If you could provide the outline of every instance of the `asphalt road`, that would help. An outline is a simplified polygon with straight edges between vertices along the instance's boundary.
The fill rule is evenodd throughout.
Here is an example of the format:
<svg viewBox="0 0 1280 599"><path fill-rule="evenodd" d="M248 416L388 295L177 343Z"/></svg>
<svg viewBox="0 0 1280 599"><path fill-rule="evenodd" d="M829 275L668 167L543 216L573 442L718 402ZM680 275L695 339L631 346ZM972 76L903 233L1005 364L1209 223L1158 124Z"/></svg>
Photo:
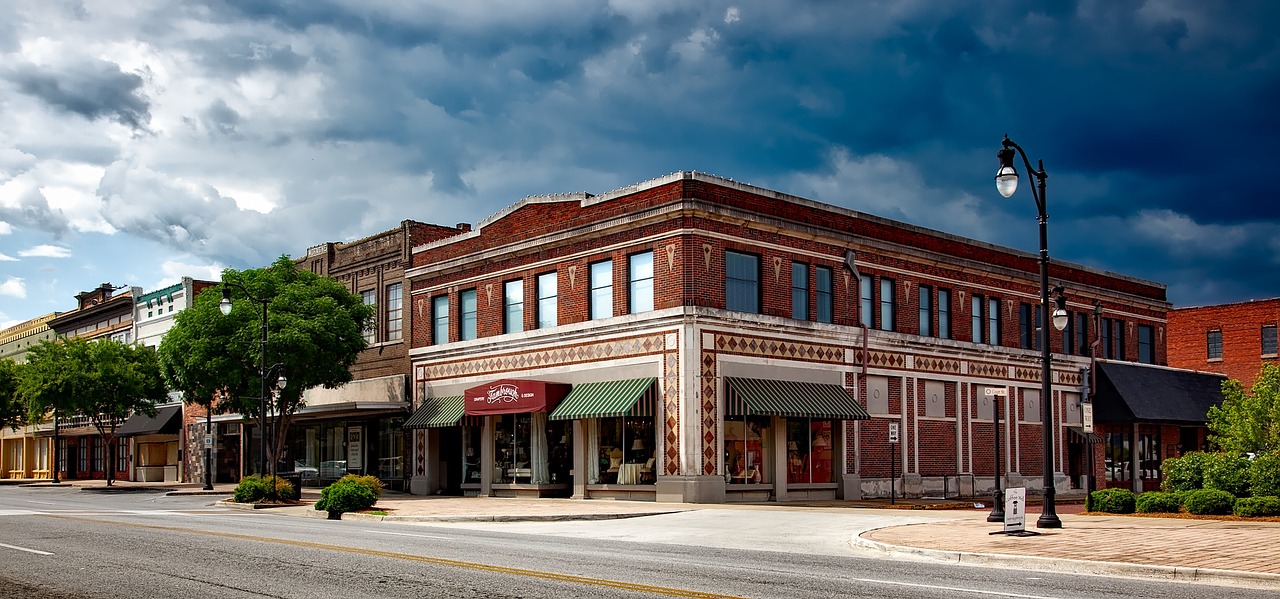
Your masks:
<svg viewBox="0 0 1280 599"><path fill-rule="evenodd" d="M154 493L98 494L73 490L0 487L0 595L37 598L266 597L326 598L331 597L774 597L792 599L819 597L971 597L1074 598L1145 597L1168 599L1230 595L1234 598L1277 597L1275 593L1175 583L906 562L866 557L829 542L849 533L836 523L817 533L825 515L815 513L816 523L786 522L779 542L742 547L732 542L735 526L758 528L769 512L742 511L737 522L712 509L699 521L701 511L616 521L432 526L311 519L217 508L210 497L165 497ZM813 538L814 551L806 551L805 537Z"/></svg>

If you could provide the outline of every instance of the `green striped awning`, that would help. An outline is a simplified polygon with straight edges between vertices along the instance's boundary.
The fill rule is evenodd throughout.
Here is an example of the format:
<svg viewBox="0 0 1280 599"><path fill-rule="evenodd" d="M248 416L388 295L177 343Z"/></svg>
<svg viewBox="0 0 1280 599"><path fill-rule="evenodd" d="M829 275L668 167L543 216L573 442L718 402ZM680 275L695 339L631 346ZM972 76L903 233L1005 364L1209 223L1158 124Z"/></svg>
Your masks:
<svg viewBox="0 0 1280 599"><path fill-rule="evenodd" d="M656 377L577 384L573 386L572 390L549 416L549 420L566 420L626 416L650 417L654 415L655 396L654 392Z"/></svg>
<svg viewBox="0 0 1280 599"><path fill-rule="evenodd" d="M869 414L842 385L805 382L726 377L728 392L727 416L755 415L853 420L870 419Z"/></svg>
<svg viewBox="0 0 1280 599"><path fill-rule="evenodd" d="M464 413L464 396L450 396L452 397L429 398L420 406L404 424L402 428L411 429L445 427L458 425Z"/></svg>

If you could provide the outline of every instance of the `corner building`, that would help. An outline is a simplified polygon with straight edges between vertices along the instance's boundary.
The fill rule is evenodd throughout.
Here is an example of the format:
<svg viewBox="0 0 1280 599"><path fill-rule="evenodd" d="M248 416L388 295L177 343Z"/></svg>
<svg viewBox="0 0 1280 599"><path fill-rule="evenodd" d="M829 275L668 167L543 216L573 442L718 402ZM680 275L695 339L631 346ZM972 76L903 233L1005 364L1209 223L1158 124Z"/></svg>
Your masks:
<svg viewBox="0 0 1280 599"><path fill-rule="evenodd" d="M1108 310L1111 342L1136 357L1141 336L1154 363L1164 361L1165 286L1054 260L1050 283L1065 286L1071 319L1065 332L1050 331L1053 397L1040 398L1039 272L1037 256L694 172L681 172L597 196L581 194L529 197L462 232L414 247L407 275L413 320L410 350L414 411L405 424L411 444L410 492L705 502L888 497L892 485L899 496L987 494L994 487L996 435L1007 485L1040 489L1043 427L1053 426L1055 480L1060 491L1075 486L1087 462L1078 446L1085 436L1066 434L1081 423L1082 368L1088 364L1095 304ZM1052 402L1052 422L1041 422L1041 401ZM986 394L987 388L1004 389L1008 400ZM888 442L891 425L899 431L897 443Z"/></svg>

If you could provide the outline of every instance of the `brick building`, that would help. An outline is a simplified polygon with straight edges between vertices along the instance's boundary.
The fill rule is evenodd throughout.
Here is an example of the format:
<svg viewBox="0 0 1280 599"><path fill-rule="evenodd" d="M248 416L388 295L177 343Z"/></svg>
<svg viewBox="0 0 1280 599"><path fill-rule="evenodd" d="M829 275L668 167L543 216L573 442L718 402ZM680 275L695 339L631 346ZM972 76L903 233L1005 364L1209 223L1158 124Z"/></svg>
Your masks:
<svg viewBox="0 0 1280 599"><path fill-rule="evenodd" d="M1168 312L1168 359L1171 366L1219 373L1240 381L1246 389L1252 386L1263 365L1280 363L1280 351L1277 346L1277 328L1280 323L1280 297L1262 300L1198 307L1174 309Z"/></svg>
<svg viewBox="0 0 1280 599"><path fill-rule="evenodd" d="M1069 317L1065 332L1051 331L1053 396L1040 398L1039 274L1037 256L694 172L680 172L601 195L579 194L530 197L457 234L413 246L408 311L414 315L409 353L416 410L407 423L414 446L408 474L411 492L628 498L702 502L889 496L891 467L899 494L988 494L994 483L995 410L999 409L1002 469L1009 485L1039 487L1044 425L1053 426L1055 488L1076 486L1092 451L1101 472L1103 449L1070 430L1081 423L1082 374L1098 332L1094 307L1108 314L1103 336L1114 359L1165 363L1164 326L1168 306L1164 285L1053 260L1049 277L1065 287ZM986 388L1006 389L1009 401L993 403ZM1052 402L1052 423L1041 423L1041 401ZM888 443L890 424L900 431L899 443Z"/></svg>

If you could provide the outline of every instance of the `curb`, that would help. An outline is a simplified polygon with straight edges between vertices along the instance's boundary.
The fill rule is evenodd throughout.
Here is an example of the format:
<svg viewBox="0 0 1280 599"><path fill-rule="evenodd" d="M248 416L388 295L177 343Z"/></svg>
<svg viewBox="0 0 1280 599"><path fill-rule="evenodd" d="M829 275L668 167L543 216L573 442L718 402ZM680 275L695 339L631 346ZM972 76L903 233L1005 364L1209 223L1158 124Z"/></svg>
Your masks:
<svg viewBox="0 0 1280 599"><path fill-rule="evenodd" d="M29 483L18 484L17 486L21 488L73 488L75 485L67 483L37 482Z"/></svg>
<svg viewBox="0 0 1280 599"><path fill-rule="evenodd" d="M208 491L200 489L202 490L170 490L164 494L167 496L223 496L234 495L233 491L222 491L212 490Z"/></svg>
<svg viewBox="0 0 1280 599"><path fill-rule="evenodd" d="M159 487L108 487L86 486L79 488L81 492L93 493L116 494L156 493L166 493L164 494L177 491L173 488Z"/></svg>
<svg viewBox="0 0 1280 599"><path fill-rule="evenodd" d="M1215 569L1091 561L1071 559L930 549L896 545L864 538L859 535L888 527L880 527L852 535L850 543L852 548L883 553L889 557L923 559L983 567L1018 568L1060 573L1123 576L1225 586L1245 586L1259 589L1280 590L1280 574L1273 574Z"/></svg>
<svg viewBox="0 0 1280 599"><path fill-rule="evenodd" d="M281 508L300 507L296 505L257 504L238 503L230 500L222 500L215 503L215 505L232 509L244 510L248 511L278 509Z"/></svg>

